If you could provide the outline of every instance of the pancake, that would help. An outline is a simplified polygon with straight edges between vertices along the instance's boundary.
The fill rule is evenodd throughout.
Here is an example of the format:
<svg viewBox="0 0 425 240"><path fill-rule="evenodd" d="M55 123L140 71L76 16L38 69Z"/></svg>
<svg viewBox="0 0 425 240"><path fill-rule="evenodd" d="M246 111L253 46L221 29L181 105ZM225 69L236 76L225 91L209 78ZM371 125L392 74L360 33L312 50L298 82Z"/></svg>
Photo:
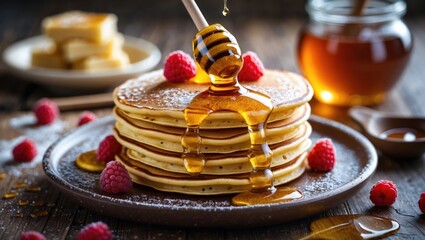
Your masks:
<svg viewBox="0 0 425 240"><path fill-rule="evenodd" d="M151 187L161 191L175 192L196 195L212 195L236 193L251 190L251 184L249 178L249 174L236 174L219 177L202 174L198 176L193 176L186 174L174 173L151 167L140 163L136 166L132 164L130 160L123 154L117 156L117 161L121 162L129 171L133 182ZM274 185L277 186L284 184L297 178L305 171L305 163L306 153L303 154L294 159L290 164L279 167L271 168L274 176Z"/></svg>
<svg viewBox="0 0 425 240"><path fill-rule="evenodd" d="M174 172L187 173L184 167L181 157L181 153L174 154L169 152L139 144L122 136L115 130L114 133L116 139L125 147L125 151L128 158L142 163L168 171ZM252 167L247 158L249 151L240 151L229 154L212 154L204 153L206 161L203 173L207 174L220 175L240 173L247 173L252 171ZM307 123L302 124L302 133L298 136L284 142L269 146L273 152L272 166L277 166L285 164L307 150L311 144L309 137L311 133L311 126Z"/></svg>
<svg viewBox="0 0 425 240"><path fill-rule="evenodd" d="M167 127L145 122L138 120L133 120L124 115L121 115L119 110L115 110L115 116L117 120L115 127L120 134L135 141L162 149L182 153L181 137L186 128ZM250 145L250 141L247 126L241 128L205 130L199 131L202 138L202 149L203 153L225 153L249 149ZM299 108L291 118L275 122L267 126L266 132L268 144L272 145L287 140L295 136L299 133L301 124L305 122L310 114L310 106L304 105ZM226 140L226 144L222 143Z"/></svg>
<svg viewBox="0 0 425 240"><path fill-rule="evenodd" d="M186 128L183 111L195 96L209 87L209 85L197 84L192 82L180 83L172 83L165 80L162 70L159 70L142 75L138 78L126 82L114 90L114 101L116 106L120 109L128 113L131 118L148 121L160 125L181 127ZM312 97L313 91L310 85L304 78L297 74L284 71L270 70L266 70L264 75L258 81L243 83L244 86L265 94L270 97L274 108L268 119L268 123L287 118L295 108L307 103ZM246 127L244 119L237 113L233 112L219 111L209 115L200 126L202 128L223 128Z"/></svg>
<svg viewBox="0 0 425 240"><path fill-rule="evenodd" d="M212 112L202 123L199 132L201 139L201 151L206 161L200 175L193 176L188 173L181 157L183 150L181 143L182 137L186 130L186 124L183 111L191 103L192 99L210 86L191 82L173 83L166 81L162 74L162 70L158 70L128 81L114 90L114 114L116 121L113 131L115 137L123 146L123 151L116 157L128 170L133 182L155 188L161 191L166 191L197 195L210 195L235 193L251 190L250 176L252 167L248 156L251 150L251 141L245 121L238 113L227 111ZM244 83L245 87L268 95L272 99L273 109L267 121L265 132L268 145L272 152L271 170L274 175L274 186L281 185L297 178L304 172L306 153L311 144L310 137L312 130L308 121L311 111L308 101L312 98L313 91L307 81L299 75L284 71L266 70L264 76L255 82Z"/></svg>

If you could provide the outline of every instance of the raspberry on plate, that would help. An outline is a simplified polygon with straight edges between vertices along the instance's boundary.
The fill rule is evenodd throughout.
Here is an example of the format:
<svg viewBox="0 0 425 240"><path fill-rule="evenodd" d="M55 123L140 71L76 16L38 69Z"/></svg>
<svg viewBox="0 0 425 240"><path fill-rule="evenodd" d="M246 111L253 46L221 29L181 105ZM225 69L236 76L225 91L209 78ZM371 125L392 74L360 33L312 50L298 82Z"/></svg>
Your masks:
<svg viewBox="0 0 425 240"><path fill-rule="evenodd" d="M264 68L263 64L259 58L258 58L257 54L251 51L248 51L242 55L244 62L243 66L241 70L238 75L238 80L242 82L255 81L257 81L260 77L264 75Z"/></svg>
<svg viewBox="0 0 425 240"><path fill-rule="evenodd" d="M181 50L177 50L169 54L165 60L164 71L163 73L166 79L171 82L184 82L188 80L196 75L196 66L194 61L191 56Z"/></svg>
<svg viewBox="0 0 425 240"><path fill-rule="evenodd" d="M108 135L101 141L96 152L97 157L98 161L105 163L106 163L115 159L115 155L119 154L122 148L122 145L117 141L113 135Z"/></svg>
<svg viewBox="0 0 425 240"><path fill-rule="evenodd" d="M110 193L124 193L129 191L132 187L132 181L126 168L120 162L116 161L108 162L105 168L102 172L100 176L100 185L103 191Z"/></svg>
<svg viewBox="0 0 425 240"><path fill-rule="evenodd" d="M377 206L390 206L396 201L397 195L397 189L396 185L392 182L387 180L380 180L373 185L370 191L370 200Z"/></svg>
<svg viewBox="0 0 425 240"><path fill-rule="evenodd" d="M12 153L14 161L21 162L30 162L36 157L37 153L37 148L35 143L32 139L26 138L21 142L14 147L12 151Z"/></svg>
<svg viewBox="0 0 425 240"><path fill-rule="evenodd" d="M422 192L420 196L420 198L418 202L419 207L422 213L425 214L425 192Z"/></svg>
<svg viewBox="0 0 425 240"><path fill-rule="evenodd" d="M322 171L327 172L332 170L335 164L336 160L336 155L335 148L333 144L331 139L327 138L323 138L318 140L308 154L307 159L309 167L313 170L318 171Z"/></svg>
<svg viewBox="0 0 425 240"><path fill-rule="evenodd" d="M56 104L52 101L46 98L43 98L36 102L34 106L33 111L36 117L37 121L37 123L41 125L45 125L53 123L59 116L59 110Z"/></svg>
<svg viewBox="0 0 425 240"><path fill-rule="evenodd" d="M27 231L29 232L25 232L21 234L20 239L21 240L46 240L46 237L42 234L36 231Z"/></svg>
<svg viewBox="0 0 425 240"><path fill-rule="evenodd" d="M112 239L112 235L108 226L108 225L100 221L98 222L94 222L87 225L83 228L82 228L78 234L77 239L78 240L94 240L92 239L101 240L110 240Z"/></svg>
<svg viewBox="0 0 425 240"><path fill-rule="evenodd" d="M78 122L78 126L81 126L92 121L97 119L97 117L93 112L89 111L85 111L80 114Z"/></svg>

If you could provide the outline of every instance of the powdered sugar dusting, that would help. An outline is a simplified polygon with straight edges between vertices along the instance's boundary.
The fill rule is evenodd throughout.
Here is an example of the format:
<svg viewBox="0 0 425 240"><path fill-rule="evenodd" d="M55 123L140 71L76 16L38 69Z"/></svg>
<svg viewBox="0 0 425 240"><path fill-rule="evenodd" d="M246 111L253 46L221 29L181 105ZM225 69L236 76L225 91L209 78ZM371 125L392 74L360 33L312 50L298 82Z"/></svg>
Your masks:
<svg viewBox="0 0 425 240"><path fill-rule="evenodd" d="M17 145L18 143L24 139L24 137L19 137L14 139L8 140L0 140L0 150L1 148L0 155L0 164L4 164L7 160L8 161L12 159L12 151L13 147Z"/></svg>
<svg viewBox="0 0 425 240"><path fill-rule="evenodd" d="M172 110L183 111L189 104L196 95L208 88L208 85L195 84L190 82L182 83L171 83L166 81L162 74L162 70L158 70L144 75L136 79L131 80L120 86L116 96L119 102L125 105L137 108L141 108L161 110ZM309 100L313 94L310 85L300 76L289 72L273 71L269 70L264 77L258 81L241 83L246 87L265 94L271 97L273 105L276 106L291 104L300 104Z"/></svg>
<svg viewBox="0 0 425 240"><path fill-rule="evenodd" d="M156 71L144 75L137 79L131 80L120 86L117 96L120 102L133 107L140 108L160 109L169 110L183 110L200 91L206 88L205 86L194 84L176 84L167 82L162 75L162 71Z"/></svg>
<svg viewBox="0 0 425 240"><path fill-rule="evenodd" d="M314 194L325 193L344 185L345 184L356 178L365 166L360 166L357 162L353 162L351 158L346 156L356 156L356 153L339 142L334 141L336 152L336 162L333 170L329 172L325 173L312 173L312 178L310 184L302 186L304 189L303 193L309 195L314 196ZM321 137L315 135L313 132L313 139L318 139Z"/></svg>
<svg viewBox="0 0 425 240"><path fill-rule="evenodd" d="M11 128L20 132L21 134L20 136L13 139L7 140L0 140L0 165L5 164L13 160L12 151L15 146L19 143L26 138L32 138L36 144L38 153L36 157L31 162L27 163L20 163L20 167L27 168L32 168L41 162L44 153L49 146L60 137L66 128L67 124L59 120L49 125L44 125L42 126L36 125L36 117L32 114L27 114L14 118L10 119L9 124ZM19 176L20 171L15 168L14 169L12 174L16 176Z"/></svg>
<svg viewBox="0 0 425 240"><path fill-rule="evenodd" d="M300 76L293 73L286 72L287 75L282 75L282 72L278 71L268 71L267 79L261 79L256 82L252 82L244 84L243 85L254 90L261 92L271 97L273 105L276 106L293 103L303 102L308 101L311 97L311 90L308 83Z"/></svg>

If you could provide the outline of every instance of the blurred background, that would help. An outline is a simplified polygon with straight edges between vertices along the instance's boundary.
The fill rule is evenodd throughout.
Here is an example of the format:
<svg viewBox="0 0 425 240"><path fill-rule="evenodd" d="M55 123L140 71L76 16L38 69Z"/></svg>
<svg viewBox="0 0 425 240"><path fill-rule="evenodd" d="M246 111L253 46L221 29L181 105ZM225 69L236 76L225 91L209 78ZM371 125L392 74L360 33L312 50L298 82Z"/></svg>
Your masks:
<svg viewBox="0 0 425 240"><path fill-rule="evenodd" d="M75 0L71 1L37 0L29 1L21 0L2 0L0 4L1 21L9 17L18 17L20 13L25 13L29 10L37 12L43 11L46 16L68 10L77 9L88 11L102 11L113 12L119 15L129 15L133 16L135 20L140 19L154 19L158 20L162 19L187 18L187 14L180 0L141 0L129 1L107 0ZM229 0L228 5L232 14L232 19L249 18L257 17L264 18L276 18L300 16L307 16L304 10L306 0ZM222 18L221 11L223 4L223 0L196 0L196 2L207 17L212 20L216 20ZM425 1L421 0L406 0L408 8L408 15L425 14Z"/></svg>
<svg viewBox="0 0 425 240"><path fill-rule="evenodd" d="M176 27L180 21L187 23L190 19L180 0L143 0L129 1L107 0L75 0L71 1L39 0L28 1L22 0L1 0L0 5L0 32L3 44L8 44L7 38L17 40L41 33L40 25L42 18L70 10L78 10L98 12L108 12L115 13L119 20L118 24L119 30L125 34L146 38L151 41L162 46L158 41L168 41L168 37L160 36L156 40L153 32L144 32L144 26L149 25L149 29L158 29L150 25L157 25L160 28ZM220 22L230 31L236 27L243 27L252 21L272 21L270 27L274 27L272 22L287 19L287 28L292 28L290 18L308 18L305 9L306 0L228 0L228 6L231 14L227 17L222 16L223 0L196 0L197 3L207 19L211 23ZM407 19L425 15L425 0L407 0ZM183 50L189 50L190 43L181 45ZM25 15L35 15L30 18L36 20L30 23ZM190 31L195 34L195 28L181 29L181 31ZM285 28L276 28L276 31L281 31L285 35ZM244 48L244 43L240 42L242 49ZM1 51L7 46L3 45L0 49ZM173 36L174 41L179 36ZM10 19L14 19L13 23Z"/></svg>
<svg viewBox="0 0 425 240"><path fill-rule="evenodd" d="M107 0L75 0L71 1L37 0L30 1L18 0L1 0L0 5L0 51L17 41L41 34L41 22L43 18L71 10L115 13L118 17L118 31L126 35L143 38L159 46L162 53L162 61L169 52L179 49L191 53L191 44L187 36L194 36L196 29L180 0L141 0L129 1ZM243 52L250 50L257 52L267 68L282 69L300 73L296 58L297 33L308 20L308 16L305 10L306 0L227 0L230 13L227 17L222 16L223 0L196 0L198 5L210 24L218 22L222 24L231 32L237 32L236 36ZM34 84L26 85L19 82L6 71L3 62L0 66L0 78L4 83L0 92L2 98L7 102L9 92L15 92L18 86L20 92L28 91L32 94L24 94L28 103L46 93L42 86ZM408 26L412 26L413 30L425 27L423 20L425 13L425 0L406 0L407 6L407 13L404 18ZM417 51L410 63L422 64L415 60L422 54ZM48 91L49 97L56 97L56 91ZM156 67L162 68L162 62ZM17 109L26 109L24 105ZM271 33L275 39L270 40ZM10 108L2 106L3 110Z"/></svg>

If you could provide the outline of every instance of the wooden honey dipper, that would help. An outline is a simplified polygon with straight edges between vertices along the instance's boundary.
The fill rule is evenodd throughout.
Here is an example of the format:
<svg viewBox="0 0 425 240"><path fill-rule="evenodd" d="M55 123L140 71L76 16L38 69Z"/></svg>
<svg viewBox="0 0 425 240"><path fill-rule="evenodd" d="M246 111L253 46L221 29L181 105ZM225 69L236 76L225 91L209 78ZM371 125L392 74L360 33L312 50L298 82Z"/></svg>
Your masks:
<svg viewBox="0 0 425 240"><path fill-rule="evenodd" d="M234 79L242 67L243 63L243 60L241 56L241 51L235 37L222 26L223 25L217 24L209 25L196 4L193 0L182 0L183 3L199 31L195 36L192 42L194 57L204 71L220 78L216 81L212 80L212 84L216 86L223 85L228 85L229 81L224 79Z"/></svg>

